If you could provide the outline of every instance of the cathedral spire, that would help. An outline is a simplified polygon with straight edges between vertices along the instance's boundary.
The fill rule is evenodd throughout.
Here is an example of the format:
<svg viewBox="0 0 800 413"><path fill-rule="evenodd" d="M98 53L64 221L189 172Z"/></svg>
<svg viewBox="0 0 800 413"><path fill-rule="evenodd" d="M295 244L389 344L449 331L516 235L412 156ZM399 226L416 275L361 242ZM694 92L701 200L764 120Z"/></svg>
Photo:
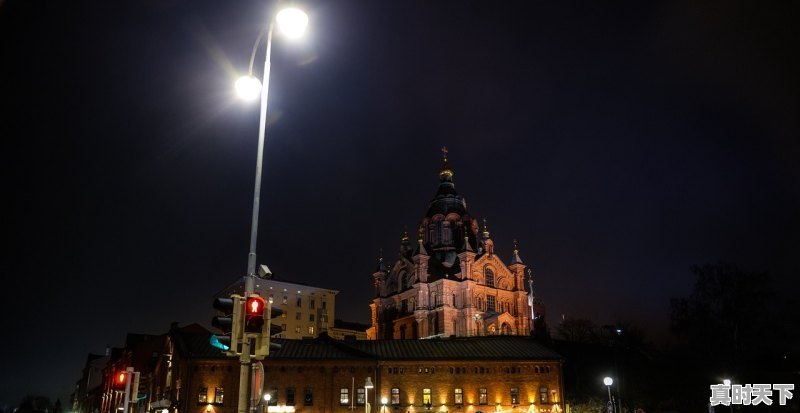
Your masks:
<svg viewBox="0 0 800 413"><path fill-rule="evenodd" d="M387 272L387 267L384 261L383 254L383 250L381 247L379 250L379 257L378 264L376 269L376 273L379 272L383 272L383 273Z"/></svg>
<svg viewBox="0 0 800 413"><path fill-rule="evenodd" d="M439 172L440 181L443 182L447 181L451 183L453 175L453 170L448 164L448 156L447 158L448 151L445 145L441 148L443 159L442 165Z"/></svg>
<svg viewBox="0 0 800 413"><path fill-rule="evenodd" d="M469 241L468 235L468 231L466 227L466 225L463 229L463 243L462 250L466 251L473 252L472 248Z"/></svg>
<svg viewBox="0 0 800 413"><path fill-rule="evenodd" d="M424 234L424 229L421 225L418 229L418 247L415 255L428 255L428 254L423 244L424 242L423 238Z"/></svg>
<svg viewBox="0 0 800 413"><path fill-rule="evenodd" d="M482 233L484 241L485 240L490 239L490 235L487 223L487 221L484 217L483 222L483 233Z"/></svg>
<svg viewBox="0 0 800 413"><path fill-rule="evenodd" d="M513 253L513 255L510 264L524 264L519 255L518 250L518 242L515 238L513 241L514 246Z"/></svg>

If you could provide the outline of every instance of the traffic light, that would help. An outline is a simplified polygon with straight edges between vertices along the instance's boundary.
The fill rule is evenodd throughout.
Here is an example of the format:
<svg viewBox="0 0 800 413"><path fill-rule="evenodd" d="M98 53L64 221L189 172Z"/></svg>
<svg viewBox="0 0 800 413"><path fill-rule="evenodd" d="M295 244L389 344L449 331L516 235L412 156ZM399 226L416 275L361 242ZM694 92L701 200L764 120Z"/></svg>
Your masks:
<svg viewBox="0 0 800 413"><path fill-rule="evenodd" d="M128 379L128 376L125 371L120 371L115 373L112 380L112 390L125 391Z"/></svg>
<svg viewBox="0 0 800 413"><path fill-rule="evenodd" d="M264 313L266 305L265 300L255 293L247 297L245 307L245 324L244 331L247 333L261 334L264 324Z"/></svg>
<svg viewBox="0 0 800 413"><path fill-rule="evenodd" d="M238 355L238 345L242 338L242 324L243 320L242 309L242 297L233 293L229 298L220 297L215 299L213 303L213 307L225 315L217 316L212 319L212 326L222 331L224 335L212 335L210 339L210 344L215 347L220 349L226 351L229 356Z"/></svg>
<svg viewBox="0 0 800 413"><path fill-rule="evenodd" d="M272 307L272 300L270 299L267 305L267 309L264 313L264 319L266 319L266 325L262 327L260 334L256 337L255 354L255 358L260 360L269 355L270 350L276 350L280 348L280 344L271 342L270 337L282 333L282 328L278 325L273 325L271 322L272 319L279 317L283 314L283 310Z"/></svg>

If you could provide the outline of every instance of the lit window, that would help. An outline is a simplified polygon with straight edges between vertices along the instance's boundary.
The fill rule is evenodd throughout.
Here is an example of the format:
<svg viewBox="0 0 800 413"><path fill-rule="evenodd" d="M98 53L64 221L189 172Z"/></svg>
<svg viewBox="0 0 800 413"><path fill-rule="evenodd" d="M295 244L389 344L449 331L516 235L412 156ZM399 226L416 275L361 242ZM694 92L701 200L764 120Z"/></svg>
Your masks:
<svg viewBox="0 0 800 413"><path fill-rule="evenodd" d="M399 405L400 403L400 392L399 388L392 388L391 391L391 404L394 405Z"/></svg>
<svg viewBox="0 0 800 413"><path fill-rule="evenodd" d="M349 396L349 389L347 388L340 388L340 405L349 405L350 401Z"/></svg>
<svg viewBox="0 0 800 413"><path fill-rule="evenodd" d="M308 326L308 334L313 335L315 330L314 327L315 326Z"/></svg>
<svg viewBox="0 0 800 413"><path fill-rule="evenodd" d="M208 402L208 388L206 387L201 387L199 390L198 399L198 403L204 404Z"/></svg>
<svg viewBox="0 0 800 413"><path fill-rule="evenodd" d="M304 405L309 406L313 405L313 389L310 387L306 387L304 390Z"/></svg>
<svg viewBox="0 0 800 413"><path fill-rule="evenodd" d="M519 402L519 389L516 387L512 387L510 391L511 401L511 403L515 405L520 403Z"/></svg>
<svg viewBox="0 0 800 413"><path fill-rule="evenodd" d="M461 388L456 388L454 391L454 403L457 405L462 405L463 403L463 389Z"/></svg>
<svg viewBox="0 0 800 413"><path fill-rule="evenodd" d="M494 312L496 311L496 298L497 297L489 295L491 296L487 296L487 311Z"/></svg>
<svg viewBox="0 0 800 413"><path fill-rule="evenodd" d="M424 388L423 391L423 404L427 404L425 405L431 404L431 389L429 388Z"/></svg>
<svg viewBox="0 0 800 413"><path fill-rule="evenodd" d="M223 404L224 400L224 389L221 387L217 387L215 388L214 403L219 404Z"/></svg>
<svg viewBox="0 0 800 413"><path fill-rule="evenodd" d="M488 393L487 388L480 388L479 391L479 404L482 405L486 405L488 402Z"/></svg>
<svg viewBox="0 0 800 413"><path fill-rule="evenodd" d="M301 328L300 326L296 326L295 329L295 333L299 334L301 332Z"/></svg>
<svg viewBox="0 0 800 413"><path fill-rule="evenodd" d="M359 388L357 389L356 390L356 404L359 405L364 405L365 403L365 388Z"/></svg>
<svg viewBox="0 0 800 413"><path fill-rule="evenodd" d="M540 394L540 402L543 403L547 403L548 401L548 389L546 386L542 386L539 390Z"/></svg>

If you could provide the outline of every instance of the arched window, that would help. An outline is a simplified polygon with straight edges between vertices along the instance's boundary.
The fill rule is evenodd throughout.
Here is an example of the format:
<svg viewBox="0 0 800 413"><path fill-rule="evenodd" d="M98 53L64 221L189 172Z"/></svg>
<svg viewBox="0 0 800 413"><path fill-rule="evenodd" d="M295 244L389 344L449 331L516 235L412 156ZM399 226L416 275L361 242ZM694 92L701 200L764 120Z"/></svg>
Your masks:
<svg viewBox="0 0 800 413"><path fill-rule="evenodd" d="M492 270L487 266L485 269L484 273L485 277L485 284L488 286L494 286L494 274Z"/></svg>

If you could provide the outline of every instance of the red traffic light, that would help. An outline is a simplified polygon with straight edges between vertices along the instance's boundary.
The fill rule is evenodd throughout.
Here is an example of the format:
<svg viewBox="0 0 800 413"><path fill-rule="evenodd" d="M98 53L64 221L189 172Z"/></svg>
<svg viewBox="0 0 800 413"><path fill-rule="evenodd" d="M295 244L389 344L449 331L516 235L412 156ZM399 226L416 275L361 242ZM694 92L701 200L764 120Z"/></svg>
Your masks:
<svg viewBox="0 0 800 413"><path fill-rule="evenodd" d="M261 333L264 323L264 312L266 307L266 303L264 299L257 295L252 295L247 298L245 304L245 332L252 333Z"/></svg>
<svg viewBox="0 0 800 413"><path fill-rule="evenodd" d="M128 375L124 372L120 372L116 373L113 378L113 389L118 390L125 390Z"/></svg>
<svg viewBox="0 0 800 413"><path fill-rule="evenodd" d="M254 295L247 298L246 305L246 315L259 315L263 317L263 315L265 304L265 300L259 296Z"/></svg>

